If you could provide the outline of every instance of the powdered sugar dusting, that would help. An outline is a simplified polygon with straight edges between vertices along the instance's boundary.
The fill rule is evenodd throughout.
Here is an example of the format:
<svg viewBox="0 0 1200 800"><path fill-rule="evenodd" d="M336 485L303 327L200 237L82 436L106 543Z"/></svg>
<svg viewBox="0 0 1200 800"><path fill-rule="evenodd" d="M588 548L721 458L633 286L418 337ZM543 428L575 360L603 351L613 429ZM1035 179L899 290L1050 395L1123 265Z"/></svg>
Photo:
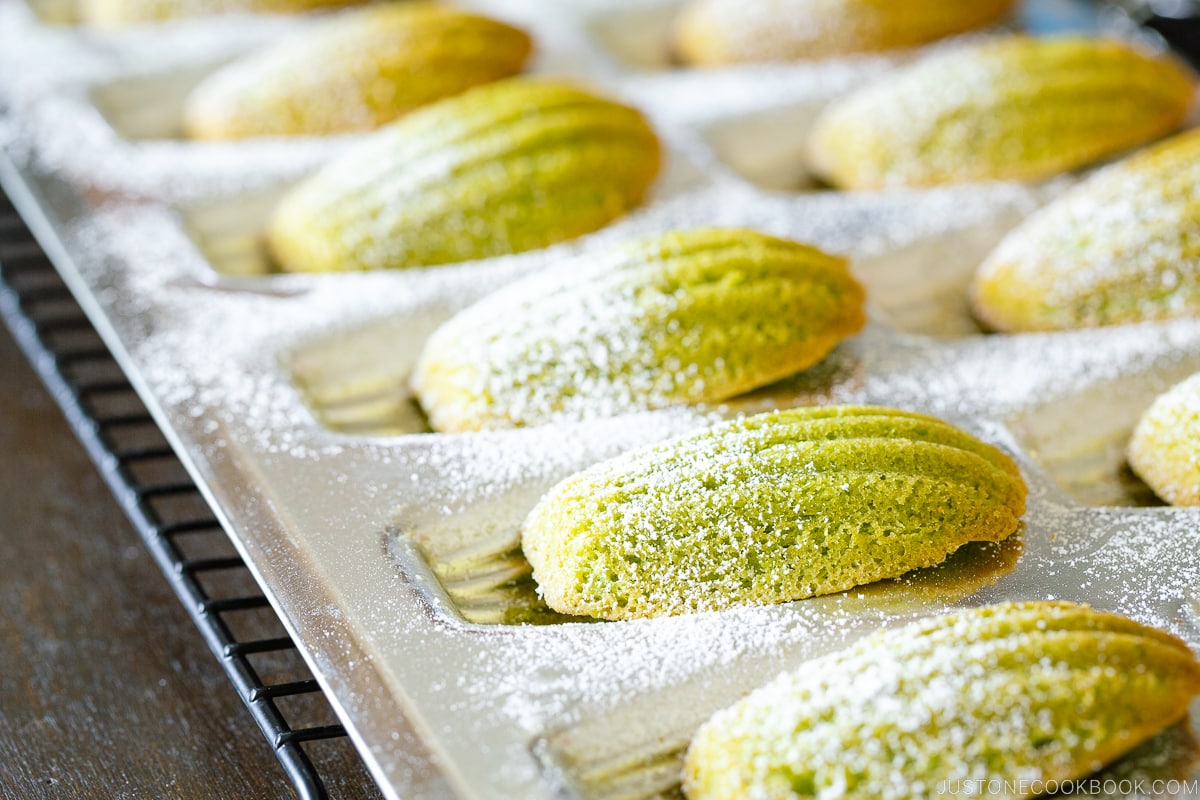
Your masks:
<svg viewBox="0 0 1200 800"><path fill-rule="evenodd" d="M1057 598L1086 601L1173 631L1200 647L1194 607L1200 576L1200 528L1191 510L1084 506L1077 488L1103 484L1105 502L1128 503L1117 477L1124 438L1152 393L1200 368L1200 323L1188 320L1054 335L982 336L965 309L965 287L978 261L1016 222L1072 183L975 185L933 190L850 194L809 191L793 142L826 102L894 66L893 58L691 72L646 72L596 43L596 19L672 8L662 2L480 0L465 4L531 29L540 41L533 72L586 77L597 89L645 108L666 141L667 169L645 206L596 234L542 251L479 262L382 274L273 275L257 244L264 214L281 189L350 146L353 138L202 144L171 139L172 114L141 122L143 139L117 131L148 97L171 106L207 69L307 22L240 18L92 36L76 29L40 27L17 3L0 3L0 137L49 218L48 232L69 259L63 264L185 454L352 727L389 796L440 796L427 763L413 761L399 718L414 717L450 782L466 796L553 797L555 771L587 796L645 795L677 784L679 750L703 719L786 668L841 647L870 632L948 608L1009 599ZM832 402L874 402L934 413L1015 454L1032 489L1023 530L1010 549L965 550L942 570L917 571L895 583L785 605L613 624L528 618L539 602L516 542L522 520L550 485L597 461L730 416L779 407ZM405 385L424 342L441 323L487 294L535 272L570 280L572 260L635 236L700 225L754 227L847 255L869 292L871 324L811 371L718 407L686 407L514 431L456 435L426 434ZM770 186L763 176L787 171L788 180Z"/></svg>
<svg viewBox="0 0 1200 800"><path fill-rule="evenodd" d="M1174 719L1178 702L1200 688L1200 666L1182 644L1076 606L1053 604L1008 604L968 612L873 637L853 648L809 663L805 669L788 673L704 725L688 756L688 782L719 795L784 781L817 796L842 790L866 796L898 799L931 794L953 782L1011 782L1018 785L1073 779L1089 772L1110 737L1127 734L1148 720Z"/></svg>

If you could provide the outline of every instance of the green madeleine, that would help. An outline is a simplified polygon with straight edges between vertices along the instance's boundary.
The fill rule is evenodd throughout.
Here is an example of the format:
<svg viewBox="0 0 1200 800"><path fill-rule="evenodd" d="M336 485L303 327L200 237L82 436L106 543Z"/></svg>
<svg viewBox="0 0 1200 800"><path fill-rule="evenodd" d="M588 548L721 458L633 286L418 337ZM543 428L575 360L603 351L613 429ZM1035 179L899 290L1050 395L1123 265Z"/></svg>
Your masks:
<svg viewBox="0 0 1200 800"><path fill-rule="evenodd" d="M518 72L531 50L531 41L524 32L486 17L426 2L384 2L338 15L218 70L192 91L185 108L184 122L190 137L220 139L262 136L316 135L373 129L421 106Z"/></svg>
<svg viewBox="0 0 1200 800"><path fill-rule="evenodd" d="M512 77L427 106L380 130L370 140L329 165L290 192L274 211L266 240L280 267L287 271L342 271L429 266L529 251L592 232L639 204L660 166L659 140L640 112L567 83Z"/></svg>
<svg viewBox="0 0 1200 800"><path fill-rule="evenodd" d="M839 188L869 188L991 180L1034 180L1081 167L1166 134L1181 125L1195 95L1192 75L1170 58L1148 56L1121 42L1078 38L1040 39L1013 36L936 55L886 77L830 105L816 123L808 145L814 171Z"/></svg>
<svg viewBox="0 0 1200 800"><path fill-rule="evenodd" d="M842 259L805 245L741 229L702 229L664 234L601 252L520 282L461 312L429 338L410 382L434 429L444 431L509 427L602 416L676 404L720 401L801 371L823 358L839 342L864 324L863 293Z"/></svg>
<svg viewBox="0 0 1200 800"><path fill-rule="evenodd" d="M976 315L992 329L1009 332L1071 329L1200 315L1200 132L1192 131L1173 138L1097 173L1037 213L1007 236L980 268L972 288Z"/></svg>
<svg viewBox="0 0 1200 800"><path fill-rule="evenodd" d="M550 490L524 521L521 543L545 601L558 612L614 619L669 615L747 605L776 603L840 591L939 563L969 541L1001 541L1016 531L1027 491L1015 464L1003 452L936 418L887 408L832 406L771 412L725 423L606 461L568 478Z"/></svg>
<svg viewBox="0 0 1200 800"><path fill-rule="evenodd" d="M1197 443L1200 439L1200 373L1186 379L1158 397L1141 416L1128 443L1128 462L1133 471L1163 500L1173 505L1200 506L1200 462L1197 458Z"/></svg>
<svg viewBox="0 0 1200 800"><path fill-rule="evenodd" d="M993 23L1013 8L1014 0L817 0L775 0L750 4L740 0L691 0L675 19L674 50L684 63L701 65L817 59L909 47Z"/></svg>
<svg viewBox="0 0 1200 800"><path fill-rule="evenodd" d="M800 799L833 796L854 800L885 800L968 795L967 780L1004 788L975 796L1026 797L1054 789L1055 783L1084 777L1187 715L1190 699L1200 691L1200 665L1184 641L1136 622L1069 603L1035 602L973 609L873 635L850 649L806 663L711 718L694 737L686 759L684 786L690 800Z"/></svg>

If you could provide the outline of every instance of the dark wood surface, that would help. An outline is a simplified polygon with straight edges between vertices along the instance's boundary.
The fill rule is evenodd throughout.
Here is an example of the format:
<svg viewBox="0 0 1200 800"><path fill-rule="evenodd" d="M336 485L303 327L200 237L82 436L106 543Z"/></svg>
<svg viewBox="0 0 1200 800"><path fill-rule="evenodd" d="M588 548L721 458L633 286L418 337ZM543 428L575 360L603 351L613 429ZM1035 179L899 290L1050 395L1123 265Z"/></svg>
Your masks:
<svg viewBox="0 0 1200 800"><path fill-rule="evenodd" d="M0 323L0 798L291 798L296 796L274 755L118 505L4 326ZM347 739L310 745L333 798L375 798L379 796Z"/></svg>

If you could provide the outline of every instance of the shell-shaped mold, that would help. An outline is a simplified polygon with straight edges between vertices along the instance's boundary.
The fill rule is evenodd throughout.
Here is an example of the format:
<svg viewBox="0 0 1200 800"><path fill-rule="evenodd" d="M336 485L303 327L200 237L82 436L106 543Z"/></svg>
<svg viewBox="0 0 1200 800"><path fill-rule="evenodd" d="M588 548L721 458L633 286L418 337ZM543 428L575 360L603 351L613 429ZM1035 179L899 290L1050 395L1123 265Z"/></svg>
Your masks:
<svg viewBox="0 0 1200 800"><path fill-rule="evenodd" d="M541 500L522 525L522 546L545 601L559 612L613 619L670 615L738 606L776 603L844 590L939 563L969 541L999 541L1013 534L1024 511L1026 488L1013 461L1001 451L938 419L885 407L832 406L771 412L726 423L600 463L559 483Z"/></svg>
<svg viewBox="0 0 1200 800"><path fill-rule="evenodd" d="M234 62L206 79L189 97L183 121L188 134L195 138L222 139L262 136L317 135L374 129L426 104L519 72L531 49L531 39L520 30L482 16L430 3L381 3L326 20L259 53Z"/></svg>
<svg viewBox="0 0 1200 800"><path fill-rule="evenodd" d="M1024 797L1052 790L1055 783L1084 777L1185 716L1191 698L1200 691L1200 665L1185 643L1166 633L1117 616L1066 603L1034 602L984 607L877 634L846 651L809 662L714 716L695 736L686 759L685 790L691 800L837 797L888 800L972 794L967 785L1006 787L993 797Z"/></svg>
<svg viewBox="0 0 1200 800"><path fill-rule="evenodd" d="M434 429L443 431L524 426L564 419L584 419L676 404L720 401L801 371L819 361L840 341L864 325L863 292L842 259L801 244L741 229L701 229L668 233L589 256L518 283L461 312L431 336L417 364L411 384Z"/></svg>
<svg viewBox="0 0 1200 800"><path fill-rule="evenodd" d="M748 4L742 0L694 0L681 13L674 30L675 52L686 63L709 65L748 62L815 59L907 47L987 25L1010 11L1014 0L910 0L902 3L877 0L775 0Z"/></svg>
<svg viewBox="0 0 1200 800"><path fill-rule="evenodd" d="M1039 39L1013 36L936 55L861 89L826 109L816 123L808 144L813 170L838 188L871 188L902 185L929 185L982 180L1033 180L1075 169L1169 133L1181 124L1195 94L1192 75L1173 59L1144 54L1121 42L1078 38Z"/></svg>
<svg viewBox="0 0 1200 800"><path fill-rule="evenodd" d="M1093 175L1010 233L979 269L973 287L973 303L977 316L989 327L1005 332L1059 330L1200 315L1200 132L1189 131Z"/></svg>
<svg viewBox="0 0 1200 800"><path fill-rule="evenodd" d="M570 239L597 229L639 204L660 167L660 143L640 112L567 83L512 77L427 106L380 130L371 140L327 166L283 198L269 225L268 244L280 267L287 271L344 271L436 265L522 252Z"/></svg>
<svg viewBox="0 0 1200 800"><path fill-rule="evenodd" d="M1200 506L1200 461L1197 456L1200 439L1200 373L1187 379L1160 396L1141 417L1135 429L1128 448L1129 463L1134 472L1145 481L1160 498L1173 505Z"/></svg>

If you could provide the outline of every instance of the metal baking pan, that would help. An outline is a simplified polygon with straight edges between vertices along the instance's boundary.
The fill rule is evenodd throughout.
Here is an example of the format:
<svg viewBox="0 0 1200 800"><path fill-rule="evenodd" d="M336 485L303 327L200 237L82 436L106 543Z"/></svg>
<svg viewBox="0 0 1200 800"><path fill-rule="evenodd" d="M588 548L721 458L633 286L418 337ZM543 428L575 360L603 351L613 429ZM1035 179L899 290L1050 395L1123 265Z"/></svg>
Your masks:
<svg viewBox="0 0 1200 800"><path fill-rule="evenodd" d="M387 797L641 798L675 793L680 753L698 722L780 671L879 628L957 607L1011 599L1055 598L1088 602L1170 630L1200 649L1200 511L1158 507L1123 467L1122 447L1136 418L1158 392L1200 368L1200 320L1047 335L985 336L967 315L962 291L973 267L1006 230L1072 180L843 195L808 187L796 152L804 127L826 100L891 68L910 55L807 65L743 67L701 72L670 69L661 36L677 3L634 0L483 1L468 4L530 28L541 44L534 70L580 76L646 110L666 140L667 168L646 207L593 236L539 252L454 266L380 274L289 276L270 274L257 246L263 217L281 190L355 139L199 144L173 138L181 93L215 64L305 22L241 19L161 26L108 36L43 24L22 5L0 3L0 135L5 144L0 178L187 466L325 689ZM839 595L769 607L619 624L565 621L540 605L516 543L519 523L544 490L563 477L606 456L731 415L790 405L836 401L879 402L942 415L1014 454L1032 488L1024 529L1008 543L967 547L942 566ZM453 312L506 282L633 234L697 224L748 225L850 254L871 295L871 324L814 370L720 407L679 409L509 432L453 435L426 434L403 380L426 335ZM1088 4L1030 0L1022 16L1035 29L1127 30ZM1199 776L1182 745L1158 766L1175 777Z"/></svg>

